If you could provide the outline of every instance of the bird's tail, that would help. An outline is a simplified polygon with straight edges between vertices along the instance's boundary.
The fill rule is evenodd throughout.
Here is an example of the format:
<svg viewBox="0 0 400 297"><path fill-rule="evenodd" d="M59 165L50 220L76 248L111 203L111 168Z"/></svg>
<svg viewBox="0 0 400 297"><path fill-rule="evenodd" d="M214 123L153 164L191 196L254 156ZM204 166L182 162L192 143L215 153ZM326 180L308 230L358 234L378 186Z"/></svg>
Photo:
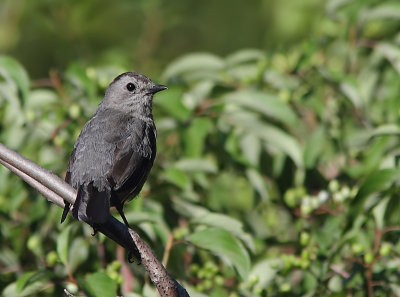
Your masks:
<svg viewBox="0 0 400 297"><path fill-rule="evenodd" d="M105 189L102 191L98 191L98 189L92 185L94 184L92 182L87 185L81 185L78 189L77 197L74 205L72 210L72 214L75 219L86 222L91 225L96 224L101 224L106 222L110 215L110 190Z"/></svg>
<svg viewBox="0 0 400 297"><path fill-rule="evenodd" d="M62 215L61 219L61 223L63 223L64 222L69 211L70 209L70 205L71 207L70 203L65 200L64 201L65 205Z"/></svg>

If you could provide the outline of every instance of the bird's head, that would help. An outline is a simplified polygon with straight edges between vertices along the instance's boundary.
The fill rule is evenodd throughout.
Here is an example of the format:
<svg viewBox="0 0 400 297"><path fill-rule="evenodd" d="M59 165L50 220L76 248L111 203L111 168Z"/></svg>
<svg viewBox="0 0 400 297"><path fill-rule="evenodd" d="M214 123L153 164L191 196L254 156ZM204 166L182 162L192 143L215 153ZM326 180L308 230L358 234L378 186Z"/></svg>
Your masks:
<svg viewBox="0 0 400 297"><path fill-rule="evenodd" d="M100 108L111 108L130 113L138 113L147 116L151 112L153 95L158 92L167 89L167 87L163 85L158 85L154 83L147 77L137 72L126 72L116 77L110 84L107 89L104 97L99 107Z"/></svg>

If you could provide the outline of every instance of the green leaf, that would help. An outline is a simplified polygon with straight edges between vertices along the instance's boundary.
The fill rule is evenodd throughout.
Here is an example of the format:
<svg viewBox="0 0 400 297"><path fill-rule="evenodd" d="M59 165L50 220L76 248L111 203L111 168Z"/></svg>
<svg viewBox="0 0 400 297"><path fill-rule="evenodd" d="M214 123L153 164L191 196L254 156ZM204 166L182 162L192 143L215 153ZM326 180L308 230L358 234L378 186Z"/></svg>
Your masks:
<svg viewBox="0 0 400 297"><path fill-rule="evenodd" d="M69 269L71 273L73 273L79 265L87 260L89 254L88 245L88 244L83 238L79 237L73 240L71 245L69 249Z"/></svg>
<svg viewBox="0 0 400 297"><path fill-rule="evenodd" d="M267 189L267 185L262 175L257 171L250 168L246 170L246 174L250 182L254 188L262 198L265 203L269 199L269 195Z"/></svg>
<svg viewBox="0 0 400 297"><path fill-rule="evenodd" d="M239 274L242 279L246 279L250 268L250 259L248 254L246 250L238 240L234 237L227 231L221 228L206 228L195 232L188 237L188 240L197 246L205 249L209 250L219 256L225 261L234 266L237 270Z"/></svg>
<svg viewBox="0 0 400 297"><path fill-rule="evenodd" d="M252 209L254 201L254 191L247 178L231 173L225 171L215 177L210 185L207 197L208 206L214 210L221 210L234 209L243 212L248 212Z"/></svg>
<svg viewBox="0 0 400 297"><path fill-rule="evenodd" d="M185 74L200 72L215 72L221 70L224 66L224 61L219 57L215 55L208 53L196 53L192 54L189 54L179 58L171 63L167 68L164 73L164 75L167 79L171 79L172 77L185 76Z"/></svg>
<svg viewBox="0 0 400 297"><path fill-rule="evenodd" d="M50 109L51 105L59 100L56 94L52 91L44 89L38 89L30 92L30 93L26 100L25 104L25 108L38 109L43 107L45 109Z"/></svg>
<svg viewBox="0 0 400 297"><path fill-rule="evenodd" d="M44 291L49 288L50 282L51 281L36 280L38 281L33 282L27 286L20 292L17 288L17 286L15 282L7 286L2 292L2 297L24 297L39 296L43 296L39 294L39 293Z"/></svg>
<svg viewBox="0 0 400 297"><path fill-rule="evenodd" d="M105 273L101 272L97 272L86 276L84 284L85 291L89 297L115 297L117 292L117 285L114 280L113 280Z"/></svg>
<svg viewBox="0 0 400 297"><path fill-rule="evenodd" d="M61 261L64 265L68 265L68 257L70 241L70 237L72 225L68 225L60 234L57 239L57 252L59 257Z"/></svg>
<svg viewBox="0 0 400 297"><path fill-rule="evenodd" d="M278 149L286 153L294 162L298 167L302 168L303 166L302 154L302 149L299 142L295 138L281 130L272 126L265 126L263 131L259 131L261 136L266 142L268 146L276 147Z"/></svg>
<svg viewBox="0 0 400 297"><path fill-rule="evenodd" d="M377 44L376 44L374 48L377 52L381 53L393 66L397 72L398 73L400 73L400 61L398 58L400 55L400 51L399 47L393 44L389 43L382 42Z"/></svg>
<svg viewBox="0 0 400 297"><path fill-rule="evenodd" d="M259 160L262 148L262 145L259 137L258 137L253 133L246 133L241 136L239 144L244 156L253 166L258 167L259 165Z"/></svg>
<svg viewBox="0 0 400 297"><path fill-rule="evenodd" d="M20 90L24 99L27 96L30 88L30 83L28 75L26 71L19 62L12 58L7 56L0 56L0 76L2 76L6 79L12 79L16 84L19 90Z"/></svg>
<svg viewBox="0 0 400 297"><path fill-rule="evenodd" d="M165 92L160 92L154 100L155 105L159 106L165 110L169 114L176 119L180 121L186 121L189 117L191 115L191 111L183 104L182 99L182 92L176 88L172 88Z"/></svg>
<svg viewBox="0 0 400 297"><path fill-rule="evenodd" d="M20 278L14 283L10 285L2 292L5 297L11 296L16 297L20 297L35 296L39 293L47 289L50 282L51 277L53 277L53 274L46 270L36 270L38 271L33 271L22 274Z"/></svg>
<svg viewBox="0 0 400 297"><path fill-rule="evenodd" d="M16 287L19 292L21 292L28 283L31 278L36 274L36 271L30 271L32 272L27 272L21 275L16 282Z"/></svg>
<svg viewBox="0 0 400 297"><path fill-rule="evenodd" d="M394 284L389 284L390 289L392 290L394 295L396 296L400 296L400 285Z"/></svg>
<svg viewBox="0 0 400 297"><path fill-rule="evenodd" d="M268 117L282 122L290 126L294 126L298 123L298 118L291 108L276 95L254 90L243 90L241 91L233 92L227 94L222 98L226 104L235 104L240 106L262 114Z"/></svg>
<svg viewBox="0 0 400 297"><path fill-rule="evenodd" d="M351 205L351 214L353 217L364 211L363 207L366 200L371 194L378 193L388 188L395 181L399 180L400 176L400 169L384 169L374 172L367 177L361 185L359 190Z"/></svg>
<svg viewBox="0 0 400 297"><path fill-rule="evenodd" d="M146 222L159 225L163 224L161 215L157 213L157 214L152 211L140 211L136 210L134 211L130 211L128 210L125 214L126 217L130 224L138 225L138 224Z"/></svg>
<svg viewBox="0 0 400 297"><path fill-rule="evenodd" d="M306 145L304 151L304 161L305 165L307 168L311 168L315 166L316 162L320 156L323 152L323 148L325 144L326 140L326 133L325 128L321 126L317 128L312 132L307 140Z"/></svg>
<svg viewBox="0 0 400 297"><path fill-rule="evenodd" d="M267 259L261 261L254 265L254 266L249 274L248 281L248 282L252 282L255 278L257 281L257 286L261 288L266 288L270 286L275 279L276 275L278 271L277 268L272 268L275 267L279 267L280 261L281 260L275 259Z"/></svg>
<svg viewBox="0 0 400 297"><path fill-rule="evenodd" d="M383 158L387 155L387 145L392 141L390 136L381 135L380 137L373 138L372 140L362 145L365 146L363 154L365 155L363 162L349 166L346 170L347 173L354 178L367 176L368 174L373 173L381 166ZM355 135L354 138L358 138Z"/></svg>
<svg viewBox="0 0 400 297"><path fill-rule="evenodd" d="M380 126L379 126L372 131L371 136L372 137L387 135L400 135L400 127L394 124L385 124Z"/></svg>
<svg viewBox="0 0 400 297"><path fill-rule="evenodd" d="M200 104L206 100L210 98L211 94L217 83L217 82L210 79L203 79L205 80L200 80L192 85L190 89L186 91L182 97L182 102L183 100L184 105L192 111L199 107Z"/></svg>
<svg viewBox="0 0 400 297"><path fill-rule="evenodd" d="M183 133L184 149L184 155L187 157L200 157L203 152L205 143L205 139L207 135L211 130L212 126L210 119L206 118L195 118L187 129L185 129Z"/></svg>
<svg viewBox="0 0 400 297"><path fill-rule="evenodd" d="M380 19L386 20L391 19L400 19L400 5L397 3L393 2L391 3L383 3L382 5L378 5L374 7L366 9L360 12L360 21L366 21Z"/></svg>
<svg viewBox="0 0 400 297"><path fill-rule="evenodd" d="M215 164L210 160L206 159L181 159L174 164L174 167L186 172L200 172L215 173L217 172L217 168Z"/></svg>
<svg viewBox="0 0 400 297"><path fill-rule="evenodd" d="M206 208L192 204L193 203L188 202L178 199L174 199L173 202L173 206L176 211L185 217L190 218L205 215L210 212Z"/></svg>
<svg viewBox="0 0 400 297"><path fill-rule="evenodd" d="M227 56L225 59L227 65L229 66L233 66L239 64L257 61L264 58L266 54L264 53L266 52L256 49L242 49L232 54Z"/></svg>
<svg viewBox="0 0 400 297"><path fill-rule="evenodd" d="M386 209L390 200L389 198L386 198L382 200L374 207L373 212L373 213L376 223L378 229L381 230L384 228L385 224L385 217Z"/></svg>
<svg viewBox="0 0 400 297"><path fill-rule="evenodd" d="M344 81L340 83L340 89L343 94L347 97L354 106L359 108L360 107L363 105L363 100L360 95L358 88L352 83L348 81Z"/></svg>
<svg viewBox="0 0 400 297"><path fill-rule="evenodd" d="M1 250L0 251L0 263L7 267L17 266L20 265L19 260L17 256L16 251L10 249L10 248L3 246Z"/></svg>
<svg viewBox="0 0 400 297"><path fill-rule="evenodd" d="M242 222L236 219L226 215L217 213L207 212L202 215L196 216L192 221L192 223L201 225L202 224L212 227L217 227L222 228L228 231L236 236L242 240L251 251L254 251L254 243L252 237L248 233L244 232Z"/></svg>
<svg viewBox="0 0 400 297"><path fill-rule="evenodd" d="M297 139L271 124L264 122L258 119L257 115L251 112L233 110L225 111L224 117L224 121L234 125L241 129L245 134L249 133L253 133L257 136L262 139L268 148L271 148L276 151L281 151L287 154L295 162L298 167L303 167L303 149ZM272 153L276 153L273 150Z"/></svg>
<svg viewBox="0 0 400 297"><path fill-rule="evenodd" d="M339 12L342 7L351 2L353 1L351 0L329 0L326 5L326 9L329 15L334 15Z"/></svg>
<svg viewBox="0 0 400 297"><path fill-rule="evenodd" d="M170 167L163 172L162 177L166 180L179 187L183 189L188 189L191 187L191 183L189 178L187 176L181 169Z"/></svg>
<svg viewBox="0 0 400 297"><path fill-rule="evenodd" d="M390 184L399 179L400 175L400 169L383 169L373 173L366 178L360 187L360 188L354 202L358 203L359 201L364 199L371 194L375 192L381 191L387 188Z"/></svg>
<svg viewBox="0 0 400 297"><path fill-rule="evenodd" d="M296 76L290 75L285 74L287 73L282 73L281 71L273 69L268 69L264 71L263 78L265 82L266 83L274 88L282 90L283 94L290 95L290 92L298 90L301 86L301 82Z"/></svg>

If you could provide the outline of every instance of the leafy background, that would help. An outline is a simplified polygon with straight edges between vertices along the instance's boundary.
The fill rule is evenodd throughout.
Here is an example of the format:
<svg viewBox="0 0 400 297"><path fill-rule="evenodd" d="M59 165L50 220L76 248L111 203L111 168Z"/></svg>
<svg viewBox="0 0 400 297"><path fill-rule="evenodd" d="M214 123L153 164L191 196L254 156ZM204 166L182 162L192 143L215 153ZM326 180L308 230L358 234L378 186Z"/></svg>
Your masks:
<svg viewBox="0 0 400 297"><path fill-rule="evenodd" d="M72 146L86 120L92 115L105 89L115 75L134 68L169 86L169 91L158 94L153 102L158 134L158 155L149 179L139 198L125 206L127 219L143 236L172 273L188 290L192 296L400 296L399 167L400 75L400 6L397 1L310 1L248 1L234 5L226 1L203 2L187 1L122 1L117 5L102 1L4 1L0 3L0 81L0 142L63 177ZM141 266L127 263L123 249L101 235L92 238L90 228L71 219L60 226L61 211L4 168L0 166L0 291L2 296L61 296L64 288L77 295L96 296L158 296Z"/></svg>

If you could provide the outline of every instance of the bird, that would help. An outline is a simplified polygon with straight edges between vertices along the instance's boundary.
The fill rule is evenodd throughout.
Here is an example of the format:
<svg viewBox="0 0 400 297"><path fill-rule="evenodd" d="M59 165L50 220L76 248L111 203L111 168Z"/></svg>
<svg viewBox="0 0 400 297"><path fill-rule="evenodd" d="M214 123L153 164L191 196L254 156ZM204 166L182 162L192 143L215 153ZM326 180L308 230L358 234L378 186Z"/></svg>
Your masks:
<svg viewBox="0 0 400 297"><path fill-rule="evenodd" d="M69 159L65 180L78 192L72 210L72 216L77 220L86 222L93 227L96 233L95 225L106 223L110 216L110 207L115 207L129 229L129 225L123 211L124 203L131 200L139 194L149 174L156 156L156 141L157 133L152 113L153 94L167 89L166 86L153 83L151 79L137 72L127 72L121 74L114 79L107 88L104 96L92 118L86 122L75 143ZM61 224L65 220L71 206L66 200L61 220Z"/></svg>

